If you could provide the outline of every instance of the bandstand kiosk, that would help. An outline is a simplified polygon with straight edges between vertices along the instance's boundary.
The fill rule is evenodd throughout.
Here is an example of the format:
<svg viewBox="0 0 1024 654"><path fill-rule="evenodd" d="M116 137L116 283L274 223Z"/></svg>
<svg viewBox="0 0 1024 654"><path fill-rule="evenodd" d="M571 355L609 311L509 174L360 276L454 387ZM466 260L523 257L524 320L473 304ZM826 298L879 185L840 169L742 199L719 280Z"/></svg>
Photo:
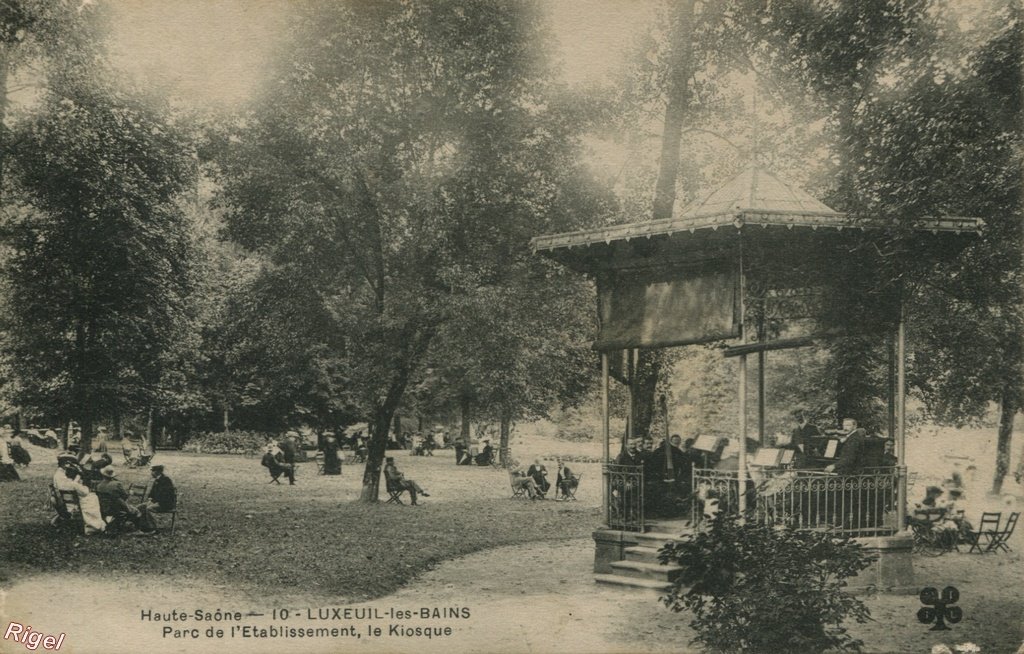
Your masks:
<svg viewBox="0 0 1024 654"><path fill-rule="evenodd" d="M731 445L738 451L738 468L724 486L734 490L727 508L749 519L797 520L802 527L826 528L864 539L865 547L879 556L874 568L861 574L864 585L894 589L912 587L911 542L903 530L907 499L905 452L905 315L902 298L907 283L925 274L930 263L951 256L982 228L980 219L949 217L904 221L857 217L836 212L801 189L785 183L761 167L751 166L710 194L667 219L535 237L533 250L595 280L600 330L593 347L601 353L603 395L604 525L594 532L597 581L665 588L674 570L656 563L657 546L679 535L678 524L669 529L644 517L642 468L615 464L612 458L608 400L610 367L633 368L640 349L723 342L723 356L738 358L738 422ZM747 358L758 358L758 434L764 443L763 368L768 351L811 346L827 339L851 334L876 335L890 345L889 436L895 443L896 466L853 478L820 474L787 482L789 504L771 503L751 486L748 462ZM845 508L810 509L793 506L811 499L818 504L829 491ZM846 505L870 505L871 522L853 515ZM870 502L849 502L850 497L872 493Z"/></svg>

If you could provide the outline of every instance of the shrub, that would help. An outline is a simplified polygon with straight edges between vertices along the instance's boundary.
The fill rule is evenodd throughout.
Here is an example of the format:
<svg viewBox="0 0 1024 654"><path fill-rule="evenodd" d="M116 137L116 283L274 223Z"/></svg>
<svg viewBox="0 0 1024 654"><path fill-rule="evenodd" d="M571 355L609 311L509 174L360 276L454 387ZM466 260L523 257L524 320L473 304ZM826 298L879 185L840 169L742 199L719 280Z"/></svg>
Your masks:
<svg viewBox="0 0 1024 654"><path fill-rule="evenodd" d="M201 453L224 454L237 454L257 452L262 448L273 435L263 432L230 430L223 432L200 432L190 434L187 440L181 448L181 451Z"/></svg>
<svg viewBox="0 0 1024 654"><path fill-rule="evenodd" d="M863 642L852 638L842 624L847 617L863 623L871 616L867 607L844 589L847 579L870 565L872 558L855 542L825 533L740 523L735 516L722 516L713 523L711 529L663 547L658 556L663 563L676 563L684 569L664 601L673 611L691 610L694 617L690 624L697 634L694 640L712 651L726 653L802 652L808 654L832 650L860 652Z"/></svg>

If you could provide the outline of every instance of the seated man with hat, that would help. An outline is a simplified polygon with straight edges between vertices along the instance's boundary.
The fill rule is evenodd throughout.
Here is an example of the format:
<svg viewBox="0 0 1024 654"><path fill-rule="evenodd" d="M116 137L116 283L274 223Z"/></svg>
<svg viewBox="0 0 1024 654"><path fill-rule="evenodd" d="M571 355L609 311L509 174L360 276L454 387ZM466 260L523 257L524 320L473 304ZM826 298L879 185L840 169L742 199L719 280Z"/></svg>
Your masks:
<svg viewBox="0 0 1024 654"><path fill-rule="evenodd" d="M417 505L417 494L421 495L429 498L430 494L414 481L405 478L403 473L398 470L395 461L394 457L386 457L386 464L384 469L384 473L389 491L394 487L399 489L408 491L410 495L412 505Z"/></svg>
<svg viewBox="0 0 1024 654"><path fill-rule="evenodd" d="M99 498L102 514L108 519L108 532L111 527L119 527L125 522L131 522L144 535L155 535L156 527L147 510L141 510L127 504L128 494L124 486L116 477L116 473L113 467L109 466L100 471L102 479L95 489L96 494Z"/></svg>
<svg viewBox="0 0 1024 654"><path fill-rule="evenodd" d="M144 496L143 504L136 508L160 513L174 511L177 503L177 491L171 479L165 475L163 465L153 465L150 469L152 479L149 483Z"/></svg>

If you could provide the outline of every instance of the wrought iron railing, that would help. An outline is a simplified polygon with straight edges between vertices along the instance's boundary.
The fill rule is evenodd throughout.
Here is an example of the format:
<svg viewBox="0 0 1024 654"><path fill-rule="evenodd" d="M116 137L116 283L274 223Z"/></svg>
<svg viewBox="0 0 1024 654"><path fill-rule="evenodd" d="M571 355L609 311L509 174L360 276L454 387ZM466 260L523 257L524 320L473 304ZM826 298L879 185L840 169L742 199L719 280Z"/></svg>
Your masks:
<svg viewBox="0 0 1024 654"><path fill-rule="evenodd" d="M608 501L606 507L606 523L611 529L644 532L644 483L642 466L636 465L604 464L603 473Z"/></svg>
<svg viewBox="0 0 1024 654"><path fill-rule="evenodd" d="M850 537L891 535L897 531L898 470L894 467L864 469L858 474L832 474L819 471L795 470L753 471L746 484L746 519L773 525L787 525L802 529L826 529ZM737 472L695 469L693 480L695 497L692 513L693 524L698 524L719 512L738 514L740 486Z"/></svg>

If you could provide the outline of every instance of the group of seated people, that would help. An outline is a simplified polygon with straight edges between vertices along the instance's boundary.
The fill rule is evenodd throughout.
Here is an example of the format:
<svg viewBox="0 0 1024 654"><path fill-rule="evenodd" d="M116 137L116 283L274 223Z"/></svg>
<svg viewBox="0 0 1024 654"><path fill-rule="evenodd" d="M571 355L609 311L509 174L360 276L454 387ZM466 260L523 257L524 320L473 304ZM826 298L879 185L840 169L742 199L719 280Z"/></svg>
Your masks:
<svg viewBox="0 0 1024 654"><path fill-rule="evenodd" d="M475 441L470 441L468 448L462 439L457 439L454 444L456 463L458 465L467 465L490 466L495 460L495 450L491 445L489 439L483 439L484 447L479 449Z"/></svg>
<svg viewBox="0 0 1024 654"><path fill-rule="evenodd" d="M152 514L174 511L177 503L177 491L171 479L164 474L164 465L155 465L150 468L151 477L141 497L141 502L131 503L128 491L120 480L107 455L80 461L78 456L70 452L58 454L58 467L53 476L52 483L54 490L51 500L57 513L54 524L63 519L71 518L71 509L61 500L60 491L73 492L77 497L86 536L101 533L118 533L131 524L139 535L154 535L157 531L157 526ZM107 464L101 468L95 467L103 462L103 456L107 458Z"/></svg>
<svg viewBox="0 0 1024 654"><path fill-rule="evenodd" d="M429 433L425 435L417 431L406 437L406 442L408 442L410 451L413 456L433 456L433 451L439 447L438 441L441 440L442 444L440 447L444 447L443 437L439 434Z"/></svg>
<svg viewBox="0 0 1024 654"><path fill-rule="evenodd" d="M960 476L955 472L952 477L944 483L945 489L938 486L927 486L924 499L915 504L913 512L907 516L907 524L913 528L921 528L944 534L950 544L965 541L974 526L964 517L966 498Z"/></svg>
<svg viewBox="0 0 1024 654"><path fill-rule="evenodd" d="M524 489L528 497L532 500L544 500L551 489L551 484L547 477L547 468L536 458L534 462L524 473L521 469L511 471L511 484L514 489ZM574 493L579 483L579 479L561 459L557 457L556 462L557 467L555 499L565 500L574 499ZM561 498L557 497L560 490Z"/></svg>
<svg viewBox="0 0 1024 654"><path fill-rule="evenodd" d="M822 430L812 423L805 410L799 409L793 414L797 424L791 435L779 434L771 439L770 445L780 450L792 452L791 467L798 469L814 469L837 474L858 474L869 468L891 467L897 464L892 440L868 435L855 419L843 418L840 429Z"/></svg>

